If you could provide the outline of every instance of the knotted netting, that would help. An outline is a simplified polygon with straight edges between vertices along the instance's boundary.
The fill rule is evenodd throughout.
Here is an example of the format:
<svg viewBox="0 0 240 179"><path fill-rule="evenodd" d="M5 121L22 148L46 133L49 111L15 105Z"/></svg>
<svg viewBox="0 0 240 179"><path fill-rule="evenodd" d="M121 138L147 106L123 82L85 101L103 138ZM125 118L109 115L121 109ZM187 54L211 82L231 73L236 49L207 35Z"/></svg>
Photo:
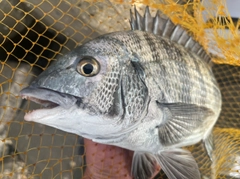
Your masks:
<svg viewBox="0 0 240 179"><path fill-rule="evenodd" d="M160 9L176 23L188 30L204 47L212 57L214 63L213 70L221 89L223 100L222 112L213 132L215 148L212 163L208 157L201 143L188 147L195 157L200 169L203 178L240 178L240 66L240 42L239 29L240 21L236 18L232 18L227 7L227 3L222 0L208 0L203 1L197 0L188 1L160 0L119 1L103 0L97 1L91 0L0 0L0 122L0 178L27 178L56 179L81 178L85 167L90 164L85 162L84 144L81 137L39 124L25 121L23 119L24 113L37 107L37 104L22 99L19 95L19 91L26 86L44 70L49 66L51 62L77 46L102 34L117 31L130 30L129 20L130 16L129 9L135 5L138 10L144 12L146 4L151 8L151 13L156 13L156 9ZM160 172L157 178L165 178L164 172Z"/></svg>

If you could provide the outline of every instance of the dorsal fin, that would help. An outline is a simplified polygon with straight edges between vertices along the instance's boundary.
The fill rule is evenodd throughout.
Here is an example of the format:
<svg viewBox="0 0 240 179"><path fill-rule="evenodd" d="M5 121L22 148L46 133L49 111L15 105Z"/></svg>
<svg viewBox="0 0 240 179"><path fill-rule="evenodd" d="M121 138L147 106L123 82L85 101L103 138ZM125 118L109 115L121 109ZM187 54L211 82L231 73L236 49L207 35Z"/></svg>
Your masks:
<svg viewBox="0 0 240 179"><path fill-rule="evenodd" d="M152 17L150 13L149 7L147 5L143 18L140 14L136 9L136 7L134 7L134 14L132 11L130 12L131 16L130 23L132 31L133 30L139 30L148 32L170 39L170 40L182 45L182 46L198 55L201 58L207 63L211 63L211 59L210 57L199 43L193 39L193 37L184 29L179 25L175 25L169 18L160 11L158 10L155 17Z"/></svg>

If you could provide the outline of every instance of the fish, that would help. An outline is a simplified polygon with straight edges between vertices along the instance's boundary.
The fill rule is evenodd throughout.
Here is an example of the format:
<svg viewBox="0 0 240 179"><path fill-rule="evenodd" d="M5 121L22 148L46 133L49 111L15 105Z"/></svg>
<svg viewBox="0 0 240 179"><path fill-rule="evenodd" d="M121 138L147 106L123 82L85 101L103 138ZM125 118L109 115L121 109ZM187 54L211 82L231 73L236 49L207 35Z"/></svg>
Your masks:
<svg viewBox="0 0 240 179"><path fill-rule="evenodd" d="M135 8L130 14L130 20L131 30L115 32L102 35L79 46L57 60L34 80L29 86L21 91L21 97L40 104L44 107L27 113L23 116L25 120L44 124L67 132L76 134L97 143L120 147L134 152L132 161L131 174L135 179L147 179L151 177L158 164L169 179L197 179L201 178L198 166L192 154L183 147L195 144L202 141L208 153L210 158L214 147L212 140L212 129L218 118L221 110L221 93L211 68L211 58L200 44L184 29L179 25L175 25L168 17L158 10L155 16L151 15L149 7L146 7L143 17Z"/></svg>

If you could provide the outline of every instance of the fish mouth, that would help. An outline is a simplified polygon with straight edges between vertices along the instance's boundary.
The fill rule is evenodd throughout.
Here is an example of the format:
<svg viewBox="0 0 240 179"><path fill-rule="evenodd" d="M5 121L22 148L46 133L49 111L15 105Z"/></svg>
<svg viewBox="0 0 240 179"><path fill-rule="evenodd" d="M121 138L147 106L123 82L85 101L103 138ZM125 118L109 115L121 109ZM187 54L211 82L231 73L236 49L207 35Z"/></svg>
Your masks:
<svg viewBox="0 0 240 179"><path fill-rule="evenodd" d="M60 106L60 105L54 102L48 100L44 100L34 97L33 97L22 95L22 99L24 99L29 100L41 105L45 108L51 109L55 107Z"/></svg>
<svg viewBox="0 0 240 179"><path fill-rule="evenodd" d="M28 117L31 116L33 116L33 113L40 112L49 112L49 110L54 110L52 109L60 107L64 109L68 109L73 106L75 105L80 106L82 103L82 98L73 96L73 95L62 93L49 89L43 88L39 88L31 87L32 86L25 88L20 92L21 97L24 99L26 99L34 102L38 104L42 105L43 109L42 108L27 112L25 115L25 120L32 120Z"/></svg>

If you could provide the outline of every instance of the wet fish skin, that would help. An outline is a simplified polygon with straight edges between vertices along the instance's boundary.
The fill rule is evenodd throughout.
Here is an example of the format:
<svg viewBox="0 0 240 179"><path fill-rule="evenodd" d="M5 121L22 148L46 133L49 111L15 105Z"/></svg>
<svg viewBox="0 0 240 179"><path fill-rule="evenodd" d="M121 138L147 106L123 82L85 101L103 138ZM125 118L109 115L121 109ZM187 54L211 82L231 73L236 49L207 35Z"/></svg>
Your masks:
<svg viewBox="0 0 240 179"><path fill-rule="evenodd" d="M77 48L59 60L40 75L27 89L22 91L22 96L30 96L45 89L45 95L33 96L40 99L55 102L50 96L64 93L63 101L74 97L81 100L80 104L65 108L61 105L52 109L45 109L37 110L25 116L26 120L34 121L85 137L99 143L114 145L135 151L133 159L132 170L134 178L149 178L154 168L153 163L158 163L169 178L200 178L198 167L191 153L180 148L201 141L205 141L209 152L212 146L208 146L208 138L221 110L221 94L209 64L198 55L191 51L191 45L184 46L170 40L166 37L162 37L149 32L134 30L135 31L117 32L101 36ZM81 76L76 69L79 62L86 57L96 58L101 68L98 74L92 77ZM186 40L190 43L194 44L194 40Z"/></svg>

